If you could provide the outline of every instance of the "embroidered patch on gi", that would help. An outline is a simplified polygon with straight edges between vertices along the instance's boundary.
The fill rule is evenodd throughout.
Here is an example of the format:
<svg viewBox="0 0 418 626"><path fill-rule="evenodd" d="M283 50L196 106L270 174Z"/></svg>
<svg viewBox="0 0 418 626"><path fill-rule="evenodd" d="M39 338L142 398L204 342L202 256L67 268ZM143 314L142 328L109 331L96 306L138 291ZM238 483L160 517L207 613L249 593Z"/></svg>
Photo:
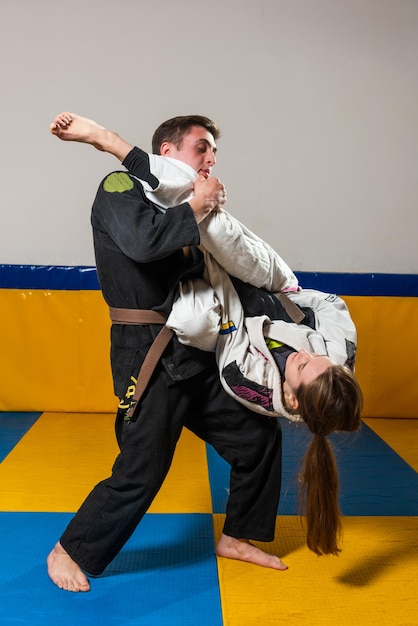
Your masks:
<svg viewBox="0 0 418 626"><path fill-rule="evenodd" d="M249 402L257 404L268 411L273 411L273 390L267 387L245 378L239 369L236 362L234 362L229 364L224 368L222 373L226 382L236 396L241 398Z"/></svg>
<svg viewBox="0 0 418 626"><path fill-rule="evenodd" d="M109 175L104 181L103 185L103 189L107 192L112 193L122 193L131 190L134 186L133 182L129 175L123 172L114 172Z"/></svg>
<svg viewBox="0 0 418 626"><path fill-rule="evenodd" d="M235 324L231 320L226 323L221 324L219 334L222 335L230 334L235 331L237 330Z"/></svg>
<svg viewBox="0 0 418 626"><path fill-rule="evenodd" d="M356 344L346 339L346 349L348 357L345 363L345 365L351 369L353 371L354 369L356 357Z"/></svg>
<svg viewBox="0 0 418 626"><path fill-rule="evenodd" d="M334 302L339 297L335 294L329 294L325 299L325 301Z"/></svg>
<svg viewBox="0 0 418 626"><path fill-rule="evenodd" d="M132 399L135 393L137 381L132 375L130 378L131 383L128 387L124 397L120 401L118 407L118 411L124 415L124 421L136 421L136 417L133 417L131 410L130 416L127 415L131 408L133 408L136 404L136 400Z"/></svg>

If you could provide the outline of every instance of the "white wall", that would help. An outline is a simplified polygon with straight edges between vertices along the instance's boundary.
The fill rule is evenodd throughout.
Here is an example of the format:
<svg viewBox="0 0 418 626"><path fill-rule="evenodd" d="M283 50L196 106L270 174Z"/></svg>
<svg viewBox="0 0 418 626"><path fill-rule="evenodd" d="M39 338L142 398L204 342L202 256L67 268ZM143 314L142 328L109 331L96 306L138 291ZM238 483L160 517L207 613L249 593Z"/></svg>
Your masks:
<svg viewBox="0 0 418 626"><path fill-rule="evenodd" d="M295 270L408 273L418 273L418 104L418 2L414 0L214 0L209 4L190 0L70 0L0 0L1 142L0 263L25 264L94 265L89 219L90 208L99 180L117 164L112 158L83 145L63 144L49 134L48 126L56 113L68 109L93 118L148 150L153 129L167 117L195 112L213 117L223 129L216 172L228 186L229 210L278 249Z"/></svg>

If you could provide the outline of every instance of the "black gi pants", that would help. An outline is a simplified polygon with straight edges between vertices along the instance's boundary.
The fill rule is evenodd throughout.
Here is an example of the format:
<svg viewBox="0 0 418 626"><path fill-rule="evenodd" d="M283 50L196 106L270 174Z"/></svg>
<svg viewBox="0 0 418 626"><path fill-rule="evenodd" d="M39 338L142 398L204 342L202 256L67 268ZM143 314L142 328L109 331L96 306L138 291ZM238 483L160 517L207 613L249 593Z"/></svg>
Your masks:
<svg viewBox="0 0 418 626"><path fill-rule="evenodd" d="M158 492L170 467L177 441L184 426L212 445L231 466L230 483L230 494L227 506L224 533L232 537L266 541L273 541L281 482L281 432L279 420L260 416L248 410L228 395L220 384L218 370L207 370L185 381L168 384L159 364L142 399L136 422L124 422L123 418L117 417L116 431L120 452L114 463L111 477L99 483L92 491L68 526L60 540L63 547L79 566L92 575L99 575L118 553L134 531Z"/></svg>

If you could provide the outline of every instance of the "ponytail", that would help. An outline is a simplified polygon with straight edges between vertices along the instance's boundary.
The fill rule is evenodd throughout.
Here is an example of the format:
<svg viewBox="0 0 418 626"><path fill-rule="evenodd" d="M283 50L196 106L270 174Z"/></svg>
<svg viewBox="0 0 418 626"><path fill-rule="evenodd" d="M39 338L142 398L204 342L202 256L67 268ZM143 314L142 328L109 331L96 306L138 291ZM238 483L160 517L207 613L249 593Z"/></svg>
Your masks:
<svg viewBox="0 0 418 626"><path fill-rule="evenodd" d="M300 476L301 492L301 506L306 515L307 535L307 544L310 550L319 555L328 554L337 555L340 551L339 545L342 533L341 516L338 503L339 481L335 457L327 436L336 430L355 431L360 427L360 414L362 406L362 392L352 372L344 366L333 365L308 385L300 385L297 391L300 415L314 436L303 460Z"/></svg>
<svg viewBox="0 0 418 626"><path fill-rule="evenodd" d="M308 548L317 554L330 554L337 555L340 550L338 544L341 537L341 528L340 513L338 503L338 490L339 486L338 475L334 456L329 443L325 437L315 435L305 456L301 473L301 482L302 506L305 510L307 529L307 542Z"/></svg>

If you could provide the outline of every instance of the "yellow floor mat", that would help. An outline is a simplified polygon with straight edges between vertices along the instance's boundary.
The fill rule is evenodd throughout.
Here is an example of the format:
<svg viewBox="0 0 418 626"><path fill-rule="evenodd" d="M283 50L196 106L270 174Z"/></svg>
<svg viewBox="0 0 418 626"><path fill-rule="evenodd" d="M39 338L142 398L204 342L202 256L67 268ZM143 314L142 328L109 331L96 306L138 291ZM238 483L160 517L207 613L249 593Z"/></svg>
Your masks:
<svg viewBox="0 0 418 626"><path fill-rule="evenodd" d="M109 475L118 450L114 434L114 416L110 414L76 414L44 413L0 465L0 506L2 511L63 512L76 511L95 484ZM176 513L190 512L199 513L212 511L205 447L204 443L188 431L184 430L179 442L171 470L162 488L149 511L153 512Z"/></svg>
<svg viewBox="0 0 418 626"><path fill-rule="evenodd" d="M417 548L418 518L368 517L344 517L344 537L343 550L338 557L318 557L306 548L304 532L297 517L280 516L277 520L276 541L270 544L259 544L263 548L279 555L290 568L285 572L275 571L218 557L218 564L224 626L270 626L284 624L295 626L373 626L393 625L414 626L418 623L417 579L418 575L418 553ZM221 534L224 515L214 515L216 538Z"/></svg>

